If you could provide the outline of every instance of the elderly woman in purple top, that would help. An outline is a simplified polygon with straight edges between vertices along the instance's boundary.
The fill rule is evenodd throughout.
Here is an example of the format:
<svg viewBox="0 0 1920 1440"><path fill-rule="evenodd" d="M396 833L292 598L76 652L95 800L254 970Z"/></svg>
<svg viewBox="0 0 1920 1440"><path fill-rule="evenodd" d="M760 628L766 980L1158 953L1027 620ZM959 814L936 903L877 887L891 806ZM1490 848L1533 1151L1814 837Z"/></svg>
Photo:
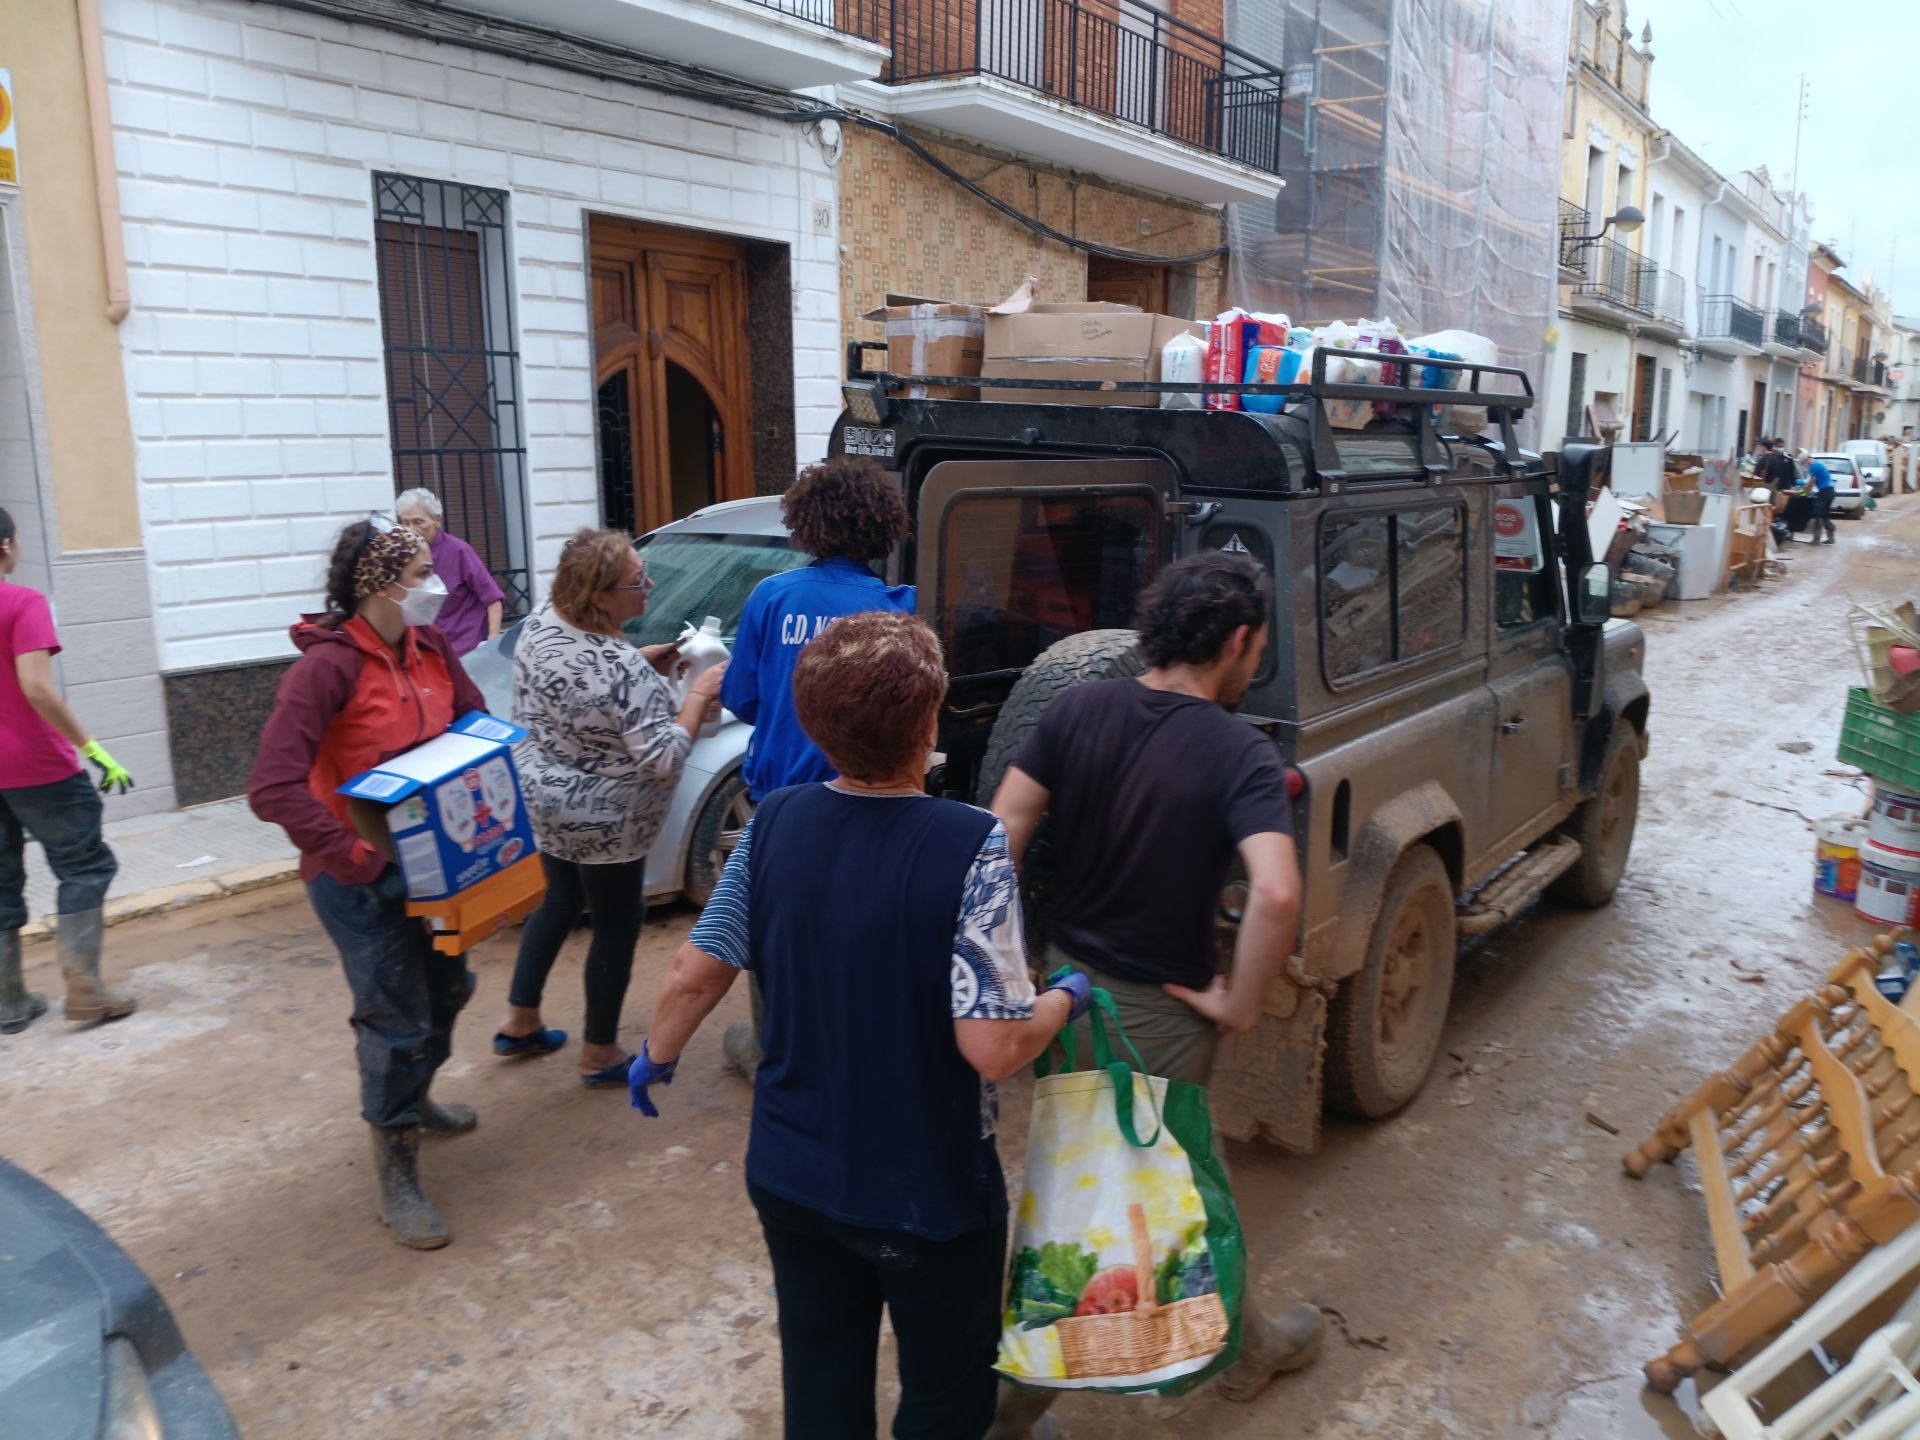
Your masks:
<svg viewBox="0 0 1920 1440"><path fill-rule="evenodd" d="M442 501L430 490L415 487L400 494L395 501L395 517L428 542L435 574L444 581L449 594L437 622L457 656L464 656L500 634L504 593L472 547L444 529Z"/></svg>

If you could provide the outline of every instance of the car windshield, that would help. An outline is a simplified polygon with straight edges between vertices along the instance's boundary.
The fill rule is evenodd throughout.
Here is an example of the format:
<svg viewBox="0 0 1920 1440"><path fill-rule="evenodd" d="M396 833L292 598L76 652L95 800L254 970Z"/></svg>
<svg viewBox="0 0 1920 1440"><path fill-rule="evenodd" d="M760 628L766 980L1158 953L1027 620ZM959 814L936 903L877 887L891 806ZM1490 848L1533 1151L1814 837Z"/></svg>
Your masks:
<svg viewBox="0 0 1920 1440"><path fill-rule="evenodd" d="M733 645L740 616L749 593L764 578L808 564L809 556L790 547L787 537L704 533L682 531L657 533L636 542L653 585L646 614L625 627L626 634L637 646L675 641L688 621L697 626L708 616L719 616L727 645Z"/></svg>

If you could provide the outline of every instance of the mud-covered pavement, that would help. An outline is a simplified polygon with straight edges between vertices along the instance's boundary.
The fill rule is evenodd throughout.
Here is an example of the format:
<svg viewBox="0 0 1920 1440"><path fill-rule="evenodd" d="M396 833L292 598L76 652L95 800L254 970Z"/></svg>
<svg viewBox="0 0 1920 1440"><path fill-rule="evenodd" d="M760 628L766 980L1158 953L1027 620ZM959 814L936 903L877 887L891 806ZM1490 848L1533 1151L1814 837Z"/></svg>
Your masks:
<svg viewBox="0 0 1920 1440"><path fill-rule="evenodd" d="M1445 1054L1423 1097L1385 1124L1330 1122L1322 1152L1308 1160L1241 1148L1232 1161L1259 1282L1270 1296L1305 1295L1339 1314L1320 1362L1242 1409L1203 1392L1176 1402L1070 1397L1057 1409L1066 1436L1603 1437L1690 1434L1685 1405L1641 1392L1638 1368L1710 1294L1709 1247L1689 1160L1632 1183L1617 1159L1699 1076L1734 1056L1862 932L1849 913L1811 901L1809 819L1860 806L1860 790L1831 760L1844 689L1857 675L1843 626L1846 595L1906 594L1920 568L1920 505L1908 500L1841 528L1837 547L1792 549L1790 575L1763 590L1645 615L1654 703L1639 834L1625 884L1610 910L1579 914L1543 907L1463 955ZM113 962L130 967L146 1008L123 1025L77 1033L56 1019L0 1042L0 1153L48 1179L96 1217L154 1277L248 1437L765 1436L778 1434L778 1352L768 1268L740 1176L749 1092L718 1065L721 1025L746 1014L736 993L694 1044L654 1124L574 1081L575 1046L544 1061L500 1062L488 1050L512 955L498 940L474 957L480 984L436 1093L479 1106L478 1132L429 1146L426 1182L457 1233L451 1249L422 1255L394 1247L377 1221L338 966L297 889L286 887L111 931ZM686 915L648 926L628 1007L633 1046ZM578 937L551 987L549 1021L578 1031ZM1015 1085L1004 1101L1003 1156L1016 1173L1024 1146L1024 1091ZM30 982L58 989L45 949L30 954Z"/></svg>

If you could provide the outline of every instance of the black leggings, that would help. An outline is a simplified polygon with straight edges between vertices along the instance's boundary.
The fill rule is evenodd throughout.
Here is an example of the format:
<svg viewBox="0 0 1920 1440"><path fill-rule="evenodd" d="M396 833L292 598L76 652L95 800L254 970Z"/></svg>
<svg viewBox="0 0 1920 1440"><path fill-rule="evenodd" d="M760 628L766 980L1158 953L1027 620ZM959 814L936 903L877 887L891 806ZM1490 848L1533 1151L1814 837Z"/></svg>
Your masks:
<svg viewBox="0 0 1920 1440"><path fill-rule="evenodd" d="M566 861L541 853L547 888L544 900L525 922L509 995L509 1004L537 1010L554 961L583 909L589 910L592 936L584 971L586 1002L584 1041L591 1045L613 1045L644 915L644 858L628 862L587 864Z"/></svg>
<svg viewBox="0 0 1920 1440"><path fill-rule="evenodd" d="M902 1394L891 1433L900 1440L980 1440L993 1421L997 1379L993 1367L998 1341L1007 1226L1005 1219L950 1241L932 1242L907 1232L854 1228L748 1183L772 1260L779 1321L786 1440L870 1440L877 1431L875 1390L882 1309L889 1311L895 1336Z"/></svg>

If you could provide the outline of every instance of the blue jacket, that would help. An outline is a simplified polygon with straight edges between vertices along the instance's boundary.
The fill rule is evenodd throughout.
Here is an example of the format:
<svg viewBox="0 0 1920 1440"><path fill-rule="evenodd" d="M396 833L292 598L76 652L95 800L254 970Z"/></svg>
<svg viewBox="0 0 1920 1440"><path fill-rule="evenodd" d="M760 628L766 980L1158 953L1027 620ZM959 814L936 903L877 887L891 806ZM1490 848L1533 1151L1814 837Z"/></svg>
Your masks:
<svg viewBox="0 0 1920 1440"><path fill-rule="evenodd" d="M1834 490L1835 483L1828 468L1822 461L1814 460L1809 467L1809 474L1816 492Z"/></svg>
<svg viewBox="0 0 1920 1440"><path fill-rule="evenodd" d="M754 727L742 770L755 803L772 792L793 785L830 779L836 772L800 727L793 705L790 680L801 648L837 617L880 610L914 613L916 597L912 585L889 587L858 562L838 556L766 578L754 588L743 610L722 691L723 706Z"/></svg>

